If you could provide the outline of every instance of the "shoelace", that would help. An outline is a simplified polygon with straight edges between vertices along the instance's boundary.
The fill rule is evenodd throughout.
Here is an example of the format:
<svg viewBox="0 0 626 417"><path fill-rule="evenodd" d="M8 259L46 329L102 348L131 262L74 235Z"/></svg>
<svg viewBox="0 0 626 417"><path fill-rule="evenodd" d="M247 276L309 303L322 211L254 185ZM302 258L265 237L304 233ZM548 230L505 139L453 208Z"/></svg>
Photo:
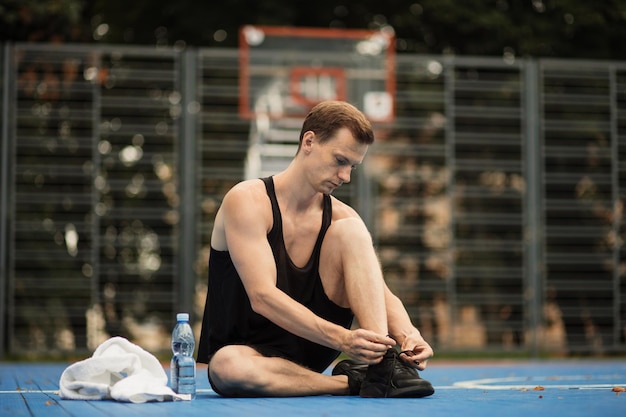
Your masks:
<svg viewBox="0 0 626 417"><path fill-rule="evenodd" d="M402 351L398 354L401 355L399 354L404 354L408 356L409 356L414 353L413 351L409 350L404 350L406 351ZM421 363L418 361L414 363L417 364L415 365L419 365Z"/></svg>

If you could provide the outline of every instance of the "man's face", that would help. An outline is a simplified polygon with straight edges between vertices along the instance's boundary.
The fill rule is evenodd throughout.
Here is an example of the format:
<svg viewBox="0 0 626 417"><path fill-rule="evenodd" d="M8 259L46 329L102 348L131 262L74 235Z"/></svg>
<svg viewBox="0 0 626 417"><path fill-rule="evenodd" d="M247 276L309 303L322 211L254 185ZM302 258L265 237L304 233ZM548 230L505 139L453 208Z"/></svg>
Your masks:
<svg viewBox="0 0 626 417"><path fill-rule="evenodd" d="M330 194L337 188L343 184L350 182L352 170L362 163L369 146L359 143L353 136L349 129L345 128L341 128L333 136L323 143L320 143L319 138L312 132L304 137L312 142L307 144L308 158L307 162L308 166L309 178L312 184L317 187L317 190L325 194Z"/></svg>

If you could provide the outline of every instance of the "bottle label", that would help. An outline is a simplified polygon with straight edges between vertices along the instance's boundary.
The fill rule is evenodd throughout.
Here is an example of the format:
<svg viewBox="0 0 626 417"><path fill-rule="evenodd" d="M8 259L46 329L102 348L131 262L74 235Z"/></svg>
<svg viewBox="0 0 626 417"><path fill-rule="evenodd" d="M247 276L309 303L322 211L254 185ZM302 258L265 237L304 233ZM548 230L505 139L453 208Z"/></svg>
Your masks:
<svg viewBox="0 0 626 417"><path fill-rule="evenodd" d="M196 393L196 376L195 361L193 357L183 356L179 354L175 354L172 358L171 363L171 388L178 394L188 396L190 398L182 398L190 400L194 398Z"/></svg>
<svg viewBox="0 0 626 417"><path fill-rule="evenodd" d="M190 366L179 366L178 371L178 375L179 381L183 378L191 378L195 379L195 368Z"/></svg>

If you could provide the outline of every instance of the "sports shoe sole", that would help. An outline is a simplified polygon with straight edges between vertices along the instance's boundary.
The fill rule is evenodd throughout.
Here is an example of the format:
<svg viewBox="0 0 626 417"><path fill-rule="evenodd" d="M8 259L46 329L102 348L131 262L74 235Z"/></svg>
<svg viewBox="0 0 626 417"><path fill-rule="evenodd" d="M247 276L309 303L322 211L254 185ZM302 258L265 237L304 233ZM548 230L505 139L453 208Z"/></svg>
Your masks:
<svg viewBox="0 0 626 417"><path fill-rule="evenodd" d="M423 380L418 383L409 387L399 388L393 387L389 388L385 387L377 387L373 385L367 386L362 386L360 393L360 396L364 398L380 398L379 393L387 391L384 398L420 398L432 395L435 391L432 385L427 381Z"/></svg>

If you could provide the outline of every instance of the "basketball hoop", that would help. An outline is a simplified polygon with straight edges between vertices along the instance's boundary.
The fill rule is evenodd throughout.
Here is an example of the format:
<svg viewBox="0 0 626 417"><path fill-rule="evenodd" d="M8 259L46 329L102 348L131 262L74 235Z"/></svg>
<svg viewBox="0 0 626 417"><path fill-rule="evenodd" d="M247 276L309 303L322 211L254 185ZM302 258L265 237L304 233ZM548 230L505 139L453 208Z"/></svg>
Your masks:
<svg viewBox="0 0 626 417"><path fill-rule="evenodd" d="M240 29L240 97L239 108L241 117L253 119L262 114L271 118L303 118L313 106L324 100L340 100L350 102L362 110L372 121L384 123L393 121L395 113L395 38L392 31L384 30L380 31L256 26L246 26Z"/></svg>

